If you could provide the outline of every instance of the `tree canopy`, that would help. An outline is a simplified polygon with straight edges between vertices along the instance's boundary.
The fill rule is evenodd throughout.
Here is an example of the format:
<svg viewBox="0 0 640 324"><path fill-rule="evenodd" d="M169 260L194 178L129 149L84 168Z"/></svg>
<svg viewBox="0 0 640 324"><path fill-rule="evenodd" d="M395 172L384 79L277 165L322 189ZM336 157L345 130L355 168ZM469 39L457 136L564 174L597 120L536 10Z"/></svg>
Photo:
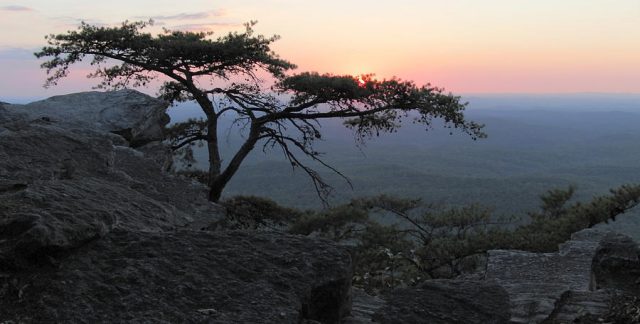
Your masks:
<svg viewBox="0 0 640 324"><path fill-rule="evenodd" d="M38 58L48 58L42 65L49 75L44 86L55 85L68 74L71 66L89 57L91 65L97 68L88 76L100 79L97 88L111 89L146 86L156 79L160 80L159 96L170 102L196 101L206 116L205 120L193 120L174 126L170 132L173 148L178 150L198 141L205 142L208 148L209 168L207 179L210 190L209 200L218 201L225 186L257 144L280 149L294 168L300 168L310 176L319 195L324 198L329 194L331 188L302 157L305 156L339 173L323 161L313 144L322 137L320 121L324 119L342 119L359 140L398 130L404 119L431 127L433 119L442 119L447 127L456 128L474 139L484 137L481 125L465 119L464 112L466 105L459 97L431 85L417 86L414 82L397 79L377 80L371 75L359 76L324 74L314 72L290 73L296 66L275 54L269 46L279 38L256 35L253 30L254 22L246 24L244 31L231 33L215 38L212 32L165 31L157 36L142 31L153 22L125 22L116 27L93 26L83 22L77 30L46 37L48 44L35 54ZM246 131L244 142L231 157L221 157L218 129L219 118L227 113Z"/></svg>

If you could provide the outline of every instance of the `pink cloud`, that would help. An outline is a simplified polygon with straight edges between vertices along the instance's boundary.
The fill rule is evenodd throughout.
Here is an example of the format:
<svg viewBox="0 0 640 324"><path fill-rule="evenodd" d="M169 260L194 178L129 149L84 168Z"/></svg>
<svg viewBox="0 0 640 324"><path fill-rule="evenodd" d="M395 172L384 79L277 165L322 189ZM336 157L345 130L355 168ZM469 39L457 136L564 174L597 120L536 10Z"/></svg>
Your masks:
<svg viewBox="0 0 640 324"><path fill-rule="evenodd" d="M174 26L171 27L170 30L186 31L197 32L202 32L215 31L216 29L228 27L237 27L242 26L242 24L236 23L196 23L194 24L186 24Z"/></svg>
<svg viewBox="0 0 640 324"><path fill-rule="evenodd" d="M36 11L33 9L28 7L16 5L10 5L1 7L0 6L0 10L6 11L21 12L27 12Z"/></svg>
<svg viewBox="0 0 640 324"><path fill-rule="evenodd" d="M206 19L214 17L221 17L226 15L226 11L221 9L217 10L209 11L194 12L190 13L181 13L173 15L158 15L149 17L145 16L138 16L134 18L138 19L152 19L156 21L177 20L197 20Z"/></svg>

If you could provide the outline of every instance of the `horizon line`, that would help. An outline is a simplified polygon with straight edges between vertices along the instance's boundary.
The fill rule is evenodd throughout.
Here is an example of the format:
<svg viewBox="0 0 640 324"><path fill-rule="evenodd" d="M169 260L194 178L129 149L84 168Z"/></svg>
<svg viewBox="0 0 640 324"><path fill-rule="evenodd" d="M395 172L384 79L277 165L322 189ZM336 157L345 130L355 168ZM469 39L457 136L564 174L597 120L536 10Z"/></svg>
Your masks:
<svg viewBox="0 0 640 324"><path fill-rule="evenodd" d="M601 92L593 91L571 92L460 92L444 91L462 97L470 97L474 96L483 97L498 96L503 97L514 96L512 97L523 96L542 96L540 97L549 96L640 96L640 92ZM87 89L89 90L70 92L61 94L43 95L25 96L21 95L17 96L0 96L0 102L7 100L16 100L20 101L29 100L43 100L55 96L77 93L95 91L99 91L101 90ZM139 91L141 89L130 88Z"/></svg>
<svg viewBox="0 0 640 324"><path fill-rule="evenodd" d="M640 95L640 92L612 92L590 91L577 91L573 92L451 92L451 93L463 96L481 96L485 95L500 96L539 96L537 95L546 96L551 96L574 95L615 95L626 96L624 95L636 96Z"/></svg>

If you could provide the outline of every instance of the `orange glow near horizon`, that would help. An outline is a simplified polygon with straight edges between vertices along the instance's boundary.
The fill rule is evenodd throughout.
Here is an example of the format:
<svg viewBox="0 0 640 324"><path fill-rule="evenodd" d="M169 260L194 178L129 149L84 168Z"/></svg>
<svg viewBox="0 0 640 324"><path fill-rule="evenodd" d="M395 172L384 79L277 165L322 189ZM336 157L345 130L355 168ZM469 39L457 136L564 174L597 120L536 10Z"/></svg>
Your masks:
<svg viewBox="0 0 640 324"><path fill-rule="evenodd" d="M50 33L62 33L77 25L81 19L94 24L114 25L126 20L132 21L152 18L158 23L153 27L180 30L214 30L217 37L233 30L241 31L243 22L258 20L254 32L268 36L276 34L283 37L272 45L273 51L300 67L292 73L311 71L341 75L359 75L374 74L379 79L397 78L414 81L419 85L428 83L456 93L505 93L640 92L640 0L619 0L614 3L599 0L531 1L488 0L484 1L462 0L447 2L432 0L398 0L393 3L358 0L344 1L303 2L292 0L250 0L241 2L226 0L217 1L213 8L209 0L195 0L184 3L177 12L171 0L112 1L105 3L68 0L68 6L60 6L45 0L25 0L20 4L30 10L12 11L0 6L0 68L6 77L0 79L0 97L83 90L90 90L95 80L86 80L83 73L74 73L58 87L44 91L41 87L44 78L38 68L39 62L30 54L45 44L43 36ZM12 52L16 48L28 54L16 60Z"/></svg>

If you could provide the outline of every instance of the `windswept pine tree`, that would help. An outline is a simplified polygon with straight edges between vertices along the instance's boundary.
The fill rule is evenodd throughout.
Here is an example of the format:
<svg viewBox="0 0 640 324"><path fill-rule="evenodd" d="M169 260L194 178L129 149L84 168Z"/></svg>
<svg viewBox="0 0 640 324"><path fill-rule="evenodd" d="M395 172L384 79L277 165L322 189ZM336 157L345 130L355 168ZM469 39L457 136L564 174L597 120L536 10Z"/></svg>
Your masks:
<svg viewBox="0 0 640 324"><path fill-rule="evenodd" d="M257 145L279 148L293 167L299 167L310 176L320 197L326 198L331 188L302 157L306 156L334 171L340 173L323 161L314 147L314 142L322 138L320 121L326 119L342 119L345 126L351 128L359 140L397 130L405 118L430 127L434 119L442 119L447 127L458 128L475 139L483 137L482 125L466 120L463 113L466 105L460 98L430 85L418 86L412 82L395 79L378 81L370 75L359 76L322 74L313 72L289 73L297 66L273 53L270 46L279 38L253 34L254 22L246 24L244 32L235 32L215 38L212 32L165 31L157 36L143 31L151 22L125 22L117 27L92 26L83 22L77 30L61 34L47 36L48 45L35 54L38 58L48 58L41 66L49 73L45 86L52 86L68 75L71 66L89 58L91 65L98 67L89 77L101 79L99 88L114 89L143 86L158 78L163 82L158 95L170 102L196 101L206 116L205 120L192 120L175 126L171 132L174 150L198 141L205 142L208 149L209 166L207 181L210 191L209 200L218 201L225 187L247 156ZM245 130L244 143L229 157L221 157L219 119L228 114L236 121L235 125Z"/></svg>

